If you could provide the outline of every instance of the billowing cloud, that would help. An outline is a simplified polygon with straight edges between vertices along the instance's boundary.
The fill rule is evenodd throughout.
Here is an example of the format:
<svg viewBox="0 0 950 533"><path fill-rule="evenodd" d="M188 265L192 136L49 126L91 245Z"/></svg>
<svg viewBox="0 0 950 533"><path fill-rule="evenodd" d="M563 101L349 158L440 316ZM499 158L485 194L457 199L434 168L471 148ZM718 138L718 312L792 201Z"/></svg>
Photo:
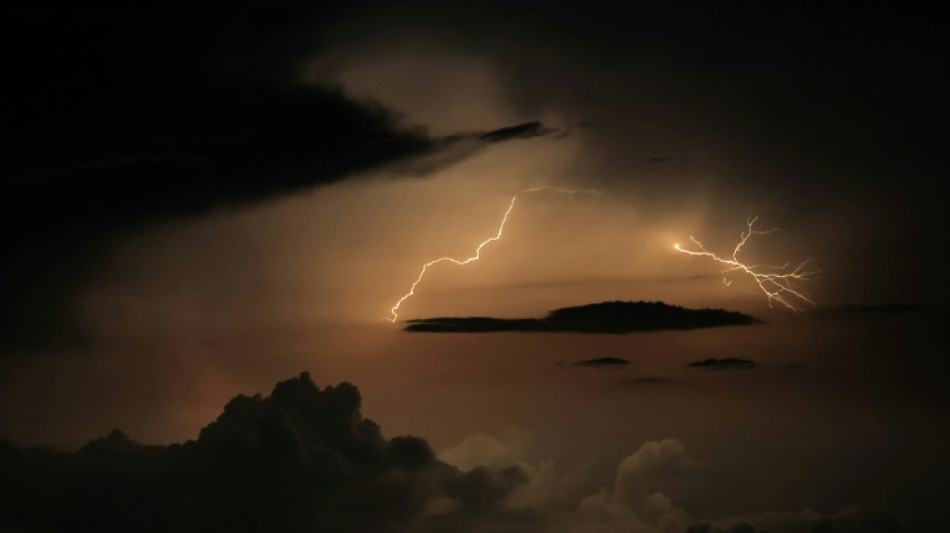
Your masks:
<svg viewBox="0 0 950 533"><path fill-rule="evenodd" d="M501 440L490 435L479 433L466 439L457 445L439 452L438 459L466 471L482 466L507 466L519 463L526 447L527 441L525 437Z"/></svg>
<svg viewBox="0 0 950 533"><path fill-rule="evenodd" d="M637 533L732 532L813 533L833 531L870 532L894 531L898 524L888 515L857 507L828 515L812 511L763 513L695 523L664 489L690 477L697 465L678 439L649 440L619 462L610 481L591 493L592 470L559 471L552 460L531 465L521 459L527 450L527 434L515 431L501 438L479 433L436 456L426 440L412 435L385 439L377 425L360 414L361 397L357 388L347 383L319 389L307 373L277 384L270 395L236 396L225 406L224 411L193 440L168 446L144 446L116 430L72 453L0 443L0 527L59 531L115 529L154 531L260 530L362 532L514 531L528 533Z"/></svg>
<svg viewBox="0 0 950 533"><path fill-rule="evenodd" d="M566 474L559 472L553 461L542 461L536 467L517 460L514 452L521 447L488 435L478 434L439 454L439 458L459 466L474 466L516 464L526 473L528 481L511 493L508 503L510 509L532 509L535 520L530 531L579 532L628 532L633 533L684 532L689 521L686 513L674 505L668 496L656 490L656 485L670 476L677 475L691 465L682 444L676 439L650 441L622 460L615 470L613 482L593 494L581 494L577 491L590 482L581 470Z"/></svg>
<svg viewBox="0 0 950 533"><path fill-rule="evenodd" d="M439 454L440 458L474 467L517 464L528 480L513 490L506 502L509 511L527 513L531 518L511 531L569 533L829 533L835 532L878 533L901 531L900 525L892 515L867 507L846 507L830 514L807 509L800 511L772 511L755 514L728 516L710 521L692 520L686 511L674 502L672 494L666 494L658 487L671 486L670 481L699 480L693 475L702 470L701 463L690 457L679 439L665 439L646 442L616 465L613 481L592 494L579 492L592 481L591 472L580 469L561 473L553 461L547 460L534 465L518 460L513 452L522 447L510 444L506 439L478 434Z"/></svg>
<svg viewBox="0 0 950 533"><path fill-rule="evenodd" d="M57 530L114 529L157 531L208 530L250 531L271 530L294 531L401 531L432 526L431 520L450 531L467 516L485 520L498 512L513 489L527 481L525 473L517 467L489 469L477 467L464 472L436 459L427 441L416 437L382 438L378 425L360 415L360 391L348 383L319 389L305 372L300 377L278 383L269 397L240 395L231 400L217 420L203 429L196 440L169 446L144 446L117 431L92 441L75 454L36 449L21 449L6 442L0 451L0 473L3 479L0 518L1 526Z"/></svg>
<svg viewBox="0 0 950 533"><path fill-rule="evenodd" d="M671 533L684 531L689 523L688 515L661 492L653 491L651 483L654 479L682 465L685 459L685 448L676 438L647 442L618 465L613 486L581 500L575 512L566 518L563 531L589 532Z"/></svg>

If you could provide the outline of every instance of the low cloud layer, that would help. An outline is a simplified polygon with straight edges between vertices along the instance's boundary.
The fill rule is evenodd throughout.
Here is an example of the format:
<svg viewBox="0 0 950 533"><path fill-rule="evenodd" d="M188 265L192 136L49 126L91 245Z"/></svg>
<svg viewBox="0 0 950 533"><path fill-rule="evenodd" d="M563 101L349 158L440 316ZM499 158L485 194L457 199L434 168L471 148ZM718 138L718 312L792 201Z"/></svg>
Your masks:
<svg viewBox="0 0 950 533"><path fill-rule="evenodd" d="M3 527L51 530L209 531L214 530L243 531L404 531L408 529L452 531L460 524L489 518L499 511L511 491L528 480L518 467L498 469L476 468L463 472L436 459L427 441L416 437L383 438L377 425L360 414L360 391L347 383L319 389L305 372L300 377L278 383L269 397L240 395L231 400L217 420L203 429L196 440L169 446L145 446L135 442L118 430L92 441L75 454L39 449L21 449L6 442L0 451L0 472L4 481L0 495L0 521Z"/></svg>
<svg viewBox="0 0 950 533"><path fill-rule="evenodd" d="M755 362L751 360L736 358L709 358L689 363L688 367L714 371L719 370L751 369L756 366Z"/></svg>
<svg viewBox="0 0 950 533"><path fill-rule="evenodd" d="M604 357L602 358L597 358L578 361L574 363L575 366L596 367L622 367L630 364L630 361L621 358L609 357Z"/></svg>
<svg viewBox="0 0 950 533"><path fill-rule="evenodd" d="M752 515L722 519L710 524L695 525L689 528L688 533L823 533L846 532L877 533L890 533L904 530L893 516L871 509L858 506L844 509L830 514L824 514L808 509L797 512L768 512Z"/></svg>
<svg viewBox="0 0 950 533"><path fill-rule="evenodd" d="M482 433L436 455L425 439L408 436L385 439L376 424L360 415L360 391L348 383L319 389L307 373L277 384L269 397L237 395L216 420L204 428L196 440L168 446L143 446L117 430L92 441L73 454L0 442L0 528L51 531L99 530L174 531L268 531L399 532L506 531L528 533L606 533L871 532L894 531L898 524L889 515L858 508L827 515L812 511L735 516L697 524L665 489L680 487L700 467L677 438L648 441L618 463L610 480L597 479L592 470L562 471L551 460L529 465L523 458L531 439L517 431L501 439Z"/></svg>
<svg viewBox="0 0 950 533"><path fill-rule="evenodd" d="M683 330L732 325L750 325L756 322L754 317L738 312L727 311L722 309L689 309L660 302L632 302L612 301L553 310L543 319L526 318L516 319L505 319L485 317L445 317L409 320L405 330L417 332L473 333L508 331L602 333L617 334L665 330Z"/></svg>

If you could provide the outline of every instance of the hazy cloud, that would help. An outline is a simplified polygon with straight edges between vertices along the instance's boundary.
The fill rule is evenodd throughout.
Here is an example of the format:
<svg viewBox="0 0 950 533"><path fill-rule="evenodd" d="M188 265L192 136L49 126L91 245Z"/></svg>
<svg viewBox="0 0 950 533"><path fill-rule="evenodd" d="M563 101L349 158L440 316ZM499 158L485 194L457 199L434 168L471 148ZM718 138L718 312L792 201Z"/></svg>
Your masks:
<svg viewBox="0 0 950 533"><path fill-rule="evenodd" d="M483 433L479 433L466 439L457 445L439 452L438 459L465 471L480 467L494 466L494 467L515 465L521 462L521 458L526 450L529 439L525 433L508 434L504 440Z"/></svg>
<svg viewBox="0 0 950 533"><path fill-rule="evenodd" d="M546 135L553 132L538 121L440 138L430 137L423 127L406 125L398 114L368 99L356 100L334 84L319 85L302 81L298 70L325 45L320 36L342 6L339 2L306 3L279 1L263 6L239 0L223 11L206 6L93 6L59 2L5 6L0 23L10 43L2 57L8 78L3 97L5 150L0 162L0 237L4 241L0 279L0 347L76 342L74 288L104 264L115 241L156 223L265 200L333 182L394 162L396 173L424 175L465 159L492 143Z"/></svg>

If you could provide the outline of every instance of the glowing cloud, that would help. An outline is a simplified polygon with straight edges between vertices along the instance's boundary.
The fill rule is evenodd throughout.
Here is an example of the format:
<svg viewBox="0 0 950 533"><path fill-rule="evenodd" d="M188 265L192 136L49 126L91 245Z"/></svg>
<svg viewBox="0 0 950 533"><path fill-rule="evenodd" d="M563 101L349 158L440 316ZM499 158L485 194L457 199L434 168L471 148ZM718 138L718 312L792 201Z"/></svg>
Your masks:
<svg viewBox="0 0 950 533"><path fill-rule="evenodd" d="M780 266L759 266L746 264L738 258L743 247L753 235L765 235L777 231L777 229L763 230L753 230L757 217L746 220L747 229L740 234L740 240L734 249L730 258L724 258L706 249L701 242L691 236L690 240L698 246L698 250L688 250L674 243L675 250L690 255L708 257L727 266L721 273L742 272L751 276L767 298L770 307L776 302L795 312L801 311L801 303L815 304L798 284L806 282L819 272L804 269L810 260L801 261L795 268L790 268L790 262ZM730 280L723 278L724 284L731 285Z"/></svg>
<svg viewBox="0 0 950 533"><path fill-rule="evenodd" d="M522 195L543 192L551 192L561 194L594 194L600 192L595 190L578 190L550 187L535 187L523 190L512 196L495 235L483 241L477 247L473 256L463 259L458 259L450 257L442 257L429 261L423 265L416 279L412 284L409 291L402 296L391 308L391 317L384 319L394 323L398 318L398 310L403 303L415 294L416 287L421 283L429 268L440 263L447 262L463 266L481 259L481 253L484 247L491 243L501 239L506 223L514 208L517 199Z"/></svg>

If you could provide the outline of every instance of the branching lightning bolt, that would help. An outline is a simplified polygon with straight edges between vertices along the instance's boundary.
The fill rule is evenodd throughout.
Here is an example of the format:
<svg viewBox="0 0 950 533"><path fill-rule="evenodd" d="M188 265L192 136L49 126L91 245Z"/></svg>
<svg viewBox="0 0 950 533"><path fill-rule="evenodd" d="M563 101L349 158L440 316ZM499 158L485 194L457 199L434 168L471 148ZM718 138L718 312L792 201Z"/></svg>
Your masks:
<svg viewBox="0 0 950 533"><path fill-rule="evenodd" d="M409 291L396 301L390 311L391 317L385 319L394 324L398 318L398 310L403 303L415 294L416 289L424 278L429 268L440 263L448 262L461 266L480 260L482 251L486 246L501 239L506 225L517 200L521 195L542 192L552 192L562 194L595 194L600 192L595 190L578 190L550 187L535 187L523 190L512 196L495 235L483 241L477 247L473 256L463 259L458 259L445 256L429 261L423 265L417 277L411 286Z"/></svg>
<svg viewBox="0 0 950 533"><path fill-rule="evenodd" d="M689 255L710 257L715 261L728 266L721 273L743 272L749 275L767 297L770 309L775 301L796 313L801 311L801 303L815 304L813 300L809 298L800 285L814 277L819 272L805 269L810 260L801 261L795 268L790 268L790 263L780 266L759 266L746 264L739 259L739 253L753 235L765 235L778 231L777 229L763 230L752 229L759 217L754 217L746 221L747 229L740 233L740 239L733 251L731 258L724 258L706 249L700 241L690 235L690 240L698 246L698 250L688 250L675 243L674 248L678 251ZM724 281L728 286L732 283L724 277Z"/></svg>

